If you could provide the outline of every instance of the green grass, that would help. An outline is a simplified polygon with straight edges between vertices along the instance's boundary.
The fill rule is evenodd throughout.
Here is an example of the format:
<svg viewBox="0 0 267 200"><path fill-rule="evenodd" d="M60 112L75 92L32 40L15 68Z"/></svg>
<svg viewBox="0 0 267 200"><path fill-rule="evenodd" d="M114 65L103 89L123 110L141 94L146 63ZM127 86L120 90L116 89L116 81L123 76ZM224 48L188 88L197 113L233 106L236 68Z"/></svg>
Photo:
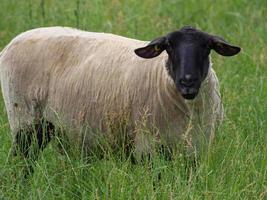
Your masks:
<svg viewBox="0 0 267 200"><path fill-rule="evenodd" d="M89 31L109 32L139 39L149 40L188 24L193 25L206 31L222 36L233 43L242 46L242 54L232 58L225 58L212 54L215 69L219 78L226 114L224 123L217 132L214 144L209 151L201 154L198 166L189 176L185 168L186 162L182 155L177 155L173 161L168 162L159 157L155 158L152 170L148 164L131 165L129 160L118 159L116 155L111 155L105 159L95 159L91 162L85 164L79 156L65 156L60 154L52 143L41 155L36 165L35 172L27 181L21 178L24 162L18 159L7 163L11 141L10 132L3 100L0 101L0 199L195 199L267 199L267 49L267 1L263 0L254 1L244 0L223 1L207 0L171 0L167 1L159 0L75 0L58 1L54 0L0 0L0 50L19 33L35 27L56 25L77 27ZM157 175L161 171L163 179L157 183ZM155 190L152 182L156 182Z"/></svg>

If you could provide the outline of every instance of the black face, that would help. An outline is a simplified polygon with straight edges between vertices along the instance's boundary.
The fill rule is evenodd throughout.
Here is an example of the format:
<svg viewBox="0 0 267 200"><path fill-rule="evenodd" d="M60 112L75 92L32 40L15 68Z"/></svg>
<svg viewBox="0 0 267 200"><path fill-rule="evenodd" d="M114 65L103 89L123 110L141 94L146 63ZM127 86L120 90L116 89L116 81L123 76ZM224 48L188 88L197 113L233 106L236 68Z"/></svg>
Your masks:
<svg viewBox="0 0 267 200"><path fill-rule="evenodd" d="M208 72L209 68L209 59L210 49L208 46L208 41L204 34L200 32L187 30L183 30L172 33L167 36L169 43L166 49L169 56L169 60L168 69L170 75L173 79L177 88L185 99L193 99L197 95L202 82L205 78Z"/></svg>
<svg viewBox="0 0 267 200"><path fill-rule="evenodd" d="M158 38L154 40L145 47L134 50L138 56L145 58L152 58L158 56L162 51L166 50L169 56L169 58L166 66L178 90L182 96L186 99L194 99L197 95L202 82L206 77L208 73L210 63L209 58L210 50L213 49L218 53L224 56L232 56L236 54L240 51L240 48L233 46L229 44L220 37L214 36L208 34L190 27L185 27L177 31L170 33L163 37Z"/></svg>

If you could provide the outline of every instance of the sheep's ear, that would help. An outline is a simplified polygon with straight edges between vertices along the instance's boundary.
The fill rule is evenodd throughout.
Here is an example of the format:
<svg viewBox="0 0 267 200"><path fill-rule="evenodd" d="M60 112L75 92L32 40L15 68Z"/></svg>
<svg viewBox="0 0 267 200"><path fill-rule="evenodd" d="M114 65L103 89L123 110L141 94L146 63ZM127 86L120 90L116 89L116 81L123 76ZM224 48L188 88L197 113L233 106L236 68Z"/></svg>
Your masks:
<svg viewBox="0 0 267 200"><path fill-rule="evenodd" d="M212 36L211 45L210 43L210 48L214 50L219 54L225 56L233 56L239 53L241 49L240 47L234 46L230 44L223 39L217 36Z"/></svg>
<svg viewBox="0 0 267 200"><path fill-rule="evenodd" d="M158 38L149 43L147 46L140 48L134 50L135 54L139 56L139 57L146 58L153 58L159 55L165 50L167 45L167 41L166 37L162 37Z"/></svg>

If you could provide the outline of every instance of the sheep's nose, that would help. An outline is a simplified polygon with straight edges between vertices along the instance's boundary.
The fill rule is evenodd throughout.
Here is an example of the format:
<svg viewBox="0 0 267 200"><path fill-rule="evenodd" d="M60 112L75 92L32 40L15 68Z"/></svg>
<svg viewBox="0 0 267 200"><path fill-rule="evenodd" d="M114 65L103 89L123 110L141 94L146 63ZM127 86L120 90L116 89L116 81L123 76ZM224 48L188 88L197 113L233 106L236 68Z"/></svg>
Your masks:
<svg viewBox="0 0 267 200"><path fill-rule="evenodd" d="M193 79L191 74L187 74L182 78L180 80L181 85L186 86L184 87L189 87L193 85L194 85L194 79Z"/></svg>

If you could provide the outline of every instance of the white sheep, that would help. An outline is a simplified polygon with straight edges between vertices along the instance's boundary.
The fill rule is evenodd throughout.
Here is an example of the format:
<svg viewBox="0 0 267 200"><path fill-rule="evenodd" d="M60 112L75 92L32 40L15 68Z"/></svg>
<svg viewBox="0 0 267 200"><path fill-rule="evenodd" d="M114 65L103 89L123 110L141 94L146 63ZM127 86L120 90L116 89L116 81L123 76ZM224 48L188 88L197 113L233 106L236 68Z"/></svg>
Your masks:
<svg viewBox="0 0 267 200"><path fill-rule="evenodd" d="M0 74L2 90L11 129L15 145L20 142L19 135L23 129L29 136L29 142L35 132L41 149L47 143L41 130L40 125L45 121L49 123L49 132L53 131L54 127L63 126L69 130L67 135L70 141L78 142L83 141L84 148L91 149L97 142L98 135L93 131L86 131L88 126L94 130L100 130L110 142L116 142L117 135L109 134L109 124L113 125L122 119L127 119L128 133L130 138L134 141L135 151L139 153L146 153L151 150L152 141L156 141L173 148L178 144L185 141L194 148L199 142L199 136L204 135L208 142L213 135L216 122L221 120L223 113L219 90L218 80L211 66L209 55L211 49L224 56L231 56L236 54L240 51L239 47L232 46L217 36L213 36L190 27L186 27L154 40L150 43L123 37L111 34L86 32L70 28L56 27L33 29L21 34L11 41L9 45L2 51L0 59ZM27 147L20 147L21 151L27 156ZM148 129L150 133L143 131L144 127Z"/></svg>

